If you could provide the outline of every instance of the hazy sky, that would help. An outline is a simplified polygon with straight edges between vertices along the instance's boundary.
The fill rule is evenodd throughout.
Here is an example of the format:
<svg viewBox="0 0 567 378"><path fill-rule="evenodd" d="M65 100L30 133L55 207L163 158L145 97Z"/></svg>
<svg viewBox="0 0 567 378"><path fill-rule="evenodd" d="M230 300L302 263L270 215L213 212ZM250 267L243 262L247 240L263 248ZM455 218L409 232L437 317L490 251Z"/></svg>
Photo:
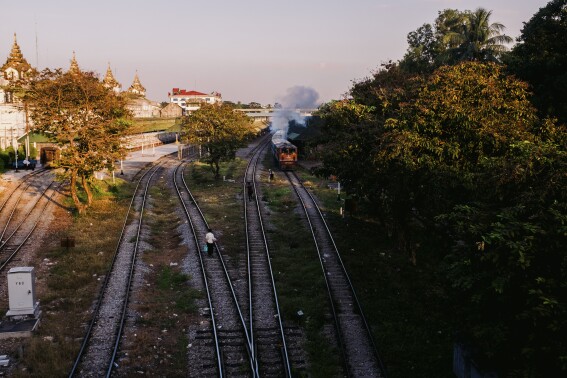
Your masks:
<svg viewBox="0 0 567 378"><path fill-rule="evenodd" d="M425 23L432 23L441 9L473 10L480 7L493 11L491 21L504 23L508 36L517 38L522 27L539 9L547 4L547 0L294 0L281 1L263 0L225 0L207 1L173 0L150 1L142 0L27 0L3 2L0 11L0 64L4 63L12 45L14 32L25 57L34 67L68 68L74 50L81 69L94 71L103 76L109 62L117 79L125 90L131 85L136 69L149 99L166 102L168 93L174 87L208 93L215 91L221 92L224 100L272 104L286 94L289 87L300 86L312 88L319 94L319 102L338 99L350 88L352 81L366 77L384 61L401 59L407 48L406 35Z"/></svg>

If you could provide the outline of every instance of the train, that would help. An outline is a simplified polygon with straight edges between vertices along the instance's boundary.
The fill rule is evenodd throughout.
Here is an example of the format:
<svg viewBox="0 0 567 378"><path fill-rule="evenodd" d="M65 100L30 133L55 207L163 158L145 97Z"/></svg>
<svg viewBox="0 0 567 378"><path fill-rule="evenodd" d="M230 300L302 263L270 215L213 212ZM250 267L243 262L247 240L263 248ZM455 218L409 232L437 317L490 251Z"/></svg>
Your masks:
<svg viewBox="0 0 567 378"><path fill-rule="evenodd" d="M298 153L297 152L297 147L287 140L285 133L285 131L280 129L275 132L272 137L271 146L272 153L275 162L278 167L283 170L291 170L296 166L297 162Z"/></svg>

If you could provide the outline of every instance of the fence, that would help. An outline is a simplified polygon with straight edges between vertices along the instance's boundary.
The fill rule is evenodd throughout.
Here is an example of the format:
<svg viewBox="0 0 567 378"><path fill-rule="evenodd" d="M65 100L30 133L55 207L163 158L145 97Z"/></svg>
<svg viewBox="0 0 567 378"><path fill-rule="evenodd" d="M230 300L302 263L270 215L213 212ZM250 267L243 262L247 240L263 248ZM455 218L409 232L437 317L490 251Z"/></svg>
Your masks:
<svg viewBox="0 0 567 378"><path fill-rule="evenodd" d="M147 133L133 135L123 138L124 146L129 150L137 150L148 147L175 142L177 137L177 133L173 132L153 132Z"/></svg>

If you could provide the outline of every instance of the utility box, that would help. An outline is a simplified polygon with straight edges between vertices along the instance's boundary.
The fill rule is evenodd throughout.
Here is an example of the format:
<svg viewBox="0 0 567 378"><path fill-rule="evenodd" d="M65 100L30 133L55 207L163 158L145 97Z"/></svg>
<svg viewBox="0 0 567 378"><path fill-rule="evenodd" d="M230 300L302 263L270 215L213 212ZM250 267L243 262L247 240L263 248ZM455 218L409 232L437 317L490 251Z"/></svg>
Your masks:
<svg viewBox="0 0 567 378"><path fill-rule="evenodd" d="M35 316L37 315L39 304L36 300L35 293L35 272L33 267L16 267L9 270L7 278L8 284L9 310L6 315L13 317L26 317L30 315Z"/></svg>

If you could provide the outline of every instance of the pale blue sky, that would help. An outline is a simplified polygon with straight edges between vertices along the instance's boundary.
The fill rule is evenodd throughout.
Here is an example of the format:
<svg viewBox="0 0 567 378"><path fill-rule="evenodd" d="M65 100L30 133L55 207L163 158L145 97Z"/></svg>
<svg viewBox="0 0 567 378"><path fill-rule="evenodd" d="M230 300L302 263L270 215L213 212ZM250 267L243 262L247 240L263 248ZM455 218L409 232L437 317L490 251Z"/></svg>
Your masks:
<svg viewBox="0 0 567 378"><path fill-rule="evenodd" d="M448 8L473 10L482 7L492 11L492 22L502 22L507 28L505 33L516 39L522 27L539 9L547 4L547 0L302 0L273 1L269 0L211 1L169 0L154 1L138 0L27 0L2 3L0 18L0 64L4 63L12 45L14 31L25 58L34 66L67 69L74 50L81 68L104 74L109 61L117 79L125 90L129 87L136 71L147 90L147 97L156 101L166 101L168 92L174 87L205 92L220 91L224 100L248 102L273 103L286 94L288 88L298 86L314 88L322 102L340 98L350 88L352 81L366 77L384 61L401 59L407 48L406 35L425 23L432 23L440 10Z"/></svg>

